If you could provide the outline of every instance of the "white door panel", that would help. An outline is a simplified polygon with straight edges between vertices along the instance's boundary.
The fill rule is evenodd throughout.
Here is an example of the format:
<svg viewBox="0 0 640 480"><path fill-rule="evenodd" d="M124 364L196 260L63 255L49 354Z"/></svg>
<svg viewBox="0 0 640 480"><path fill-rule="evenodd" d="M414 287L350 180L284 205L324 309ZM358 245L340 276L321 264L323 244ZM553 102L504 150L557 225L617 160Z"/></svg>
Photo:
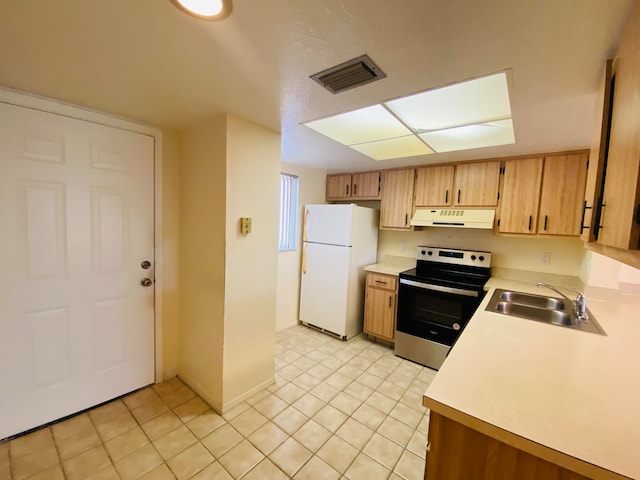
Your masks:
<svg viewBox="0 0 640 480"><path fill-rule="evenodd" d="M305 233L304 237L305 241L334 245L352 246L352 229L353 205L348 205L309 205L305 206Z"/></svg>
<svg viewBox="0 0 640 480"><path fill-rule="evenodd" d="M345 337L345 327L347 308L347 297L349 278L349 268L352 248L348 247L310 243L306 243L302 246L305 250L305 267L302 274L301 285L300 320Z"/></svg>
<svg viewBox="0 0 640 480"><path fill-rule="evenodd" d="M151 137L57 115L0 103L0 265L0 363L0 439L84 409L149 384L154 381L154 289L140 285L141 278L154 275L139 266L143 260L154 261L153 230L153 169L154 145Z"/></svg>

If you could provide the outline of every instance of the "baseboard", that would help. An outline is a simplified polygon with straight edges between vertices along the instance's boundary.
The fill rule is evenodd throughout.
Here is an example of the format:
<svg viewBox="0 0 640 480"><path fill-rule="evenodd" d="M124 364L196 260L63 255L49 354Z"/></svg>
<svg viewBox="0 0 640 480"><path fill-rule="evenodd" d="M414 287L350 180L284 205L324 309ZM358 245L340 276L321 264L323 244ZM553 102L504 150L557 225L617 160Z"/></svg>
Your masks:
<svg viewBox="0 0 640 480"><path fill-rule="evenodd" d="M186 374L179 372L177 376L210 406L217 413L221 415L223 411L223 407L222 403L214 399L204 392L202 388Z"/></svg>
<svg viewBox="0 0 640 480"><path fill-rule="evenodd" d="M228 402L224 402L222 409L222 413L228 412L230 410L241 403L254 395L260 391L265 389L269 387L275 383L275 379L274 377L260 384L232 400Z"/></svg>
<svg viewBox="0 0 640 480"><path fill-rule="evenodd" d="M162 374L162 381L165 381L175 377L178 376L178 372L177 368L173 368L175 369L164 370Z"/></svg>
<svg viewBox="0 0 640 480"><path fill-rule="evenodd" d="M294 326L299 325L299 323L298 321L294 321L286 324L280 325L276 325L276 332L279 332L285 330Z"/></svg>
<svg viewBox="0 0 640 480"><path fill-rule="evenodd" d="M178 377L209 405L217 413L221 415L225 413L260 391L269 387L275 383L275 378L273 377L266 381L258 385L230 401L222 403L214 399L204 392L198 385L198 384L183 373L178 373Z"/></svg>

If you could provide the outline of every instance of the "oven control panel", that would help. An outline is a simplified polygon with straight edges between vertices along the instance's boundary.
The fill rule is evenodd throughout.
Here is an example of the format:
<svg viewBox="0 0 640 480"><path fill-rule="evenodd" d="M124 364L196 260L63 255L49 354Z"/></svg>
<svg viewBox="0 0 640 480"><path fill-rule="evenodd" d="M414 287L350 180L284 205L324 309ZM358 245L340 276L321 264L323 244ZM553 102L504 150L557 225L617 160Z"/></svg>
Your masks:
<svg viewBox="0 0 640 480"><path fill-rule="evenodd" d="M452 264L485 267L490 267L491 263L491 252L449 249L439 247L417 246L417 260Z"/></svg>

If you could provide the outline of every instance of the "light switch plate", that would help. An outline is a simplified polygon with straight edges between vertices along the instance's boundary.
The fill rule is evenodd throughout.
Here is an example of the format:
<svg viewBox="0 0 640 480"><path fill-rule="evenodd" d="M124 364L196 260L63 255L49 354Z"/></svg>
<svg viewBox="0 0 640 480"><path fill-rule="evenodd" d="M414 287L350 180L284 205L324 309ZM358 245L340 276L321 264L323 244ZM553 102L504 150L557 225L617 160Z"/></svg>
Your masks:
<svg viewBox="0 0 640 480"><path fill-rule="evenodd" d="M247 234L251 233L252 221L253 220L249 217L241 217L240 220L240 233L243 234Z"/></svg>

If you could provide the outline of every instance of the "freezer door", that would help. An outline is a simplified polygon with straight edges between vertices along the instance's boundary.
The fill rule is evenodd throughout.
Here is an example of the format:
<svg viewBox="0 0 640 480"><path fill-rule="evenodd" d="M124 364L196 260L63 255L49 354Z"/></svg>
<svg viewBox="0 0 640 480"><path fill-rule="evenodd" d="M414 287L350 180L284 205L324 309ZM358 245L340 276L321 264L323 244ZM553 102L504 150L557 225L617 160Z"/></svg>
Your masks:
<svg viewBox="0 0 640 480"><path fill-rule="evenodd" d="M352 224L354 206L350 204L348 205L309 205L305 206L304 226L304 241L334 245L348 246L352 245Z"/></svg>
<svg viewBox="0 0 640 480"><path fill-rule="evenodd" d="M304 243L304 257L301 282L300 315L300 320L342 336L346 336L347 307L349 284L349 269L352 248L310 243Z"/></svg>

